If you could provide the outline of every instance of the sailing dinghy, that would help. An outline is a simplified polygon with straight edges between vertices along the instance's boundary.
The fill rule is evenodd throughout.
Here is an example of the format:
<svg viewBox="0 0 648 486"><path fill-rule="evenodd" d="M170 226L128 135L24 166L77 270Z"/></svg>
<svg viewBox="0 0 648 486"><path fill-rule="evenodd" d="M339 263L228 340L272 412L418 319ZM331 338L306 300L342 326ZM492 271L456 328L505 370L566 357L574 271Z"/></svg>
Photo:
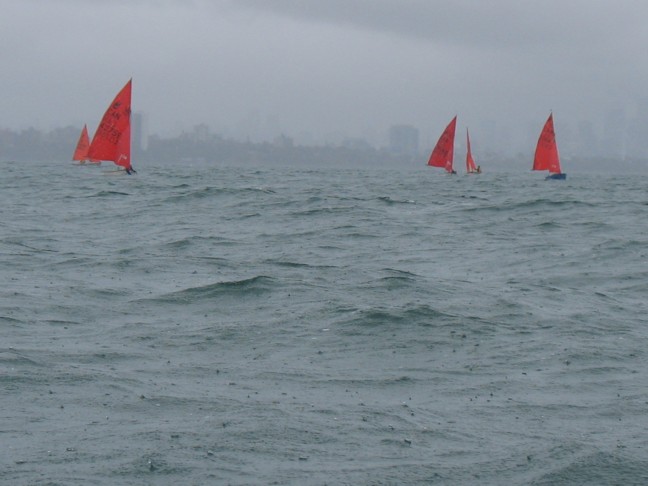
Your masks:
<svg viewBox="0 0 648 486"><path fill-rule="evenodd" d="M455 116L448 125L440 137L431 154L427 164L428 166L441 167L451 174L456 174L456 172L453 168L454 146L456 123L457 116Z"/></svg>
<svg viewBox="0 0 648 486"><path fill-rule="evenodd" d="M544 126L538 140L535 153L533 166L532 170L541 171L547 170L550 174L544 179L566 180L566 174L561 171L560 160L556 141L552 113L551 113Z"/></svg>
<svg viewBox="0 0 648 486"><path fill-rule="evenodd" d="M128 174L135 172L131 164L131 98L132 78L116 96L106 111L98 127L88 150L88 155L91 159L111 161L122 168Z"/></svg>
<svg viewBox="0 0 648 486"><path fill-rule="evenodd" d="M467 149L466 154L466 169L468 174L481 174L481 166L476 166L472 155L469 134L468 129L466 129L466 138L467 146L466 144Z"/></svg>
<svg viewBox="0 0 648 486"><path fill-rule="evenodd" d="M90 142L87 127L87 125L84 125L82 130L73 155L72 160L77 162L82 165L89 161L96 164L100 164L100 161L95 160L88 157L88 151L90 146Z"/></svg>

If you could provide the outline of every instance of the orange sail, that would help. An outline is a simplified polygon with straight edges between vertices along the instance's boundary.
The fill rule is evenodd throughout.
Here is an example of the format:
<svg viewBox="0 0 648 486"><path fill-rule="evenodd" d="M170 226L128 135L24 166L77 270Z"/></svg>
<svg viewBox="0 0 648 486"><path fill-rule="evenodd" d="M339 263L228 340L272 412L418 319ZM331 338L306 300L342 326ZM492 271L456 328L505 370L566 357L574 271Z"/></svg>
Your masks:
<svg viewBox="0 0 648 486"><path fill-rule="evenodd" d="M454 145L456 122L456 115L448 125L440 137L432 152L427 165L437 167L443 167L448 173L453 173L453 167Z"/></svg>
<svg viewBox="0 0 648 486"><path fill-rule="evenodd" d="M88 152L90 144L89 137L86 124L84 125L74 152L72 159L74 161L79 161L83 163L88 159Z"/></svg>
<svg viewBox="0 0 648 486"><path fill-rule="evenodd" d="M559 156L556 141L552 114L550 114L539 137L535 153L533 169L537 171L547 170L551 173L556 174L561 174L561 170Z"/></svg>
<svg viewBox="0 0 648 486"><path fill-rule="evenodd" d="M110 161L127 169L131 169L131 125L130 121L131 109L131 94L132 78L117 95L106 111L100 123L94 136L87 155L93 159Z"/></svg>
<svg viewBox="0 0 648 486"><path fill-rule="evenodd" d="M475 164L471 151L470 139L469 136L468 129L466 129L467 150L466 155L466 167L467 173L477 173L479 172Z"/></svg>

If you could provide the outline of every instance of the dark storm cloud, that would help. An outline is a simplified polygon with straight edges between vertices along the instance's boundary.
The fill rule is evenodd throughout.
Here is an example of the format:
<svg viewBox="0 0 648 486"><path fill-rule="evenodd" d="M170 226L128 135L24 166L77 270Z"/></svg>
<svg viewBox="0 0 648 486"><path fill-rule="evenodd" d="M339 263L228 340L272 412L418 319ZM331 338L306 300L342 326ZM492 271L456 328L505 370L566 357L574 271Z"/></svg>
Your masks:
<svg viewBox="0 0 648 486"><path fill-rule="evenodd" d="M254 9L292 17L296 19L343 24L410 37L415 37L441 43L472 44L484 42L491 46L517 46L522 48L532 44L548 44L579 41L585 39L598 40L602 43L615 40L636 29L642 29L645 24L646 7L639 1L557 0L533 1L507 0L491 0L487 1L469 0L438 1L430 0L338 0L316 1L288 0L237 0L232 3L241 8Z"/></svg>

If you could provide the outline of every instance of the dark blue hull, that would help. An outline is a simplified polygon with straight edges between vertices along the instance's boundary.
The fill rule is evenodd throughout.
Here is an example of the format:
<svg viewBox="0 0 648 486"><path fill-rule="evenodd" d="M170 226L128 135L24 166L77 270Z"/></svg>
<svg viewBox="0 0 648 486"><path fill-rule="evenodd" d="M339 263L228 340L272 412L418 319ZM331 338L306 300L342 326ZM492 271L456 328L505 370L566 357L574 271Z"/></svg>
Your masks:
<svg viewBox="0 0 648 486"><path fill-rule="evenodd" d="M556 174L551 174L546 177L545 180L565 180L566 178L566 174L564 173L554 173Z"/></svg>

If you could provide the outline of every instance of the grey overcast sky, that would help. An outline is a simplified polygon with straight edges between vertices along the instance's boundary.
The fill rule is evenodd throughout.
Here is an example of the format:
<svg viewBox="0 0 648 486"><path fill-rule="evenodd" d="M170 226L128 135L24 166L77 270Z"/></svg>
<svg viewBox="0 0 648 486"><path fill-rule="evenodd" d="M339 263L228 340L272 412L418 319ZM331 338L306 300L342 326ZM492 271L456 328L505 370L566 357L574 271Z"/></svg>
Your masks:
<svg viewBox="0 0 648 486"><path fill-rule="evenodd" d="M133 77L133 110L145 113L150 133L173 135L204 122L216 133L254 140L271 139L282 132L302 143L337 141L343 136L362 137L376 145L386 144L388 128L394 124L410 124L419 128L422 146L433 143L455 113L461 130L467 125L477 140L488 127L509 143L534 138L552 109L558 130L589 120L599 132L612 109L624 109L630 119L648 98L648 0L119 0L0 0L0 128L50 128L87 123L92 132L109 102L129 78Z"/></svg>

